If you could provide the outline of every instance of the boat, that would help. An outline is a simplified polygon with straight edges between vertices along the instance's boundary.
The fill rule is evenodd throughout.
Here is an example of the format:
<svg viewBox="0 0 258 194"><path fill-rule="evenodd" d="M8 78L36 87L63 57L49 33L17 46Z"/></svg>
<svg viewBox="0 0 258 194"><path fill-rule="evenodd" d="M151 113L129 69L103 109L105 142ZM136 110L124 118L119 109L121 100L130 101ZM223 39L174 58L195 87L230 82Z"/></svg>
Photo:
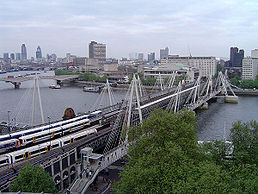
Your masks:
<svg viewBox="0 0 258 194"><path fill-rule="evenodd" d="M1 70L0 69L0 74L4 74L8 72Z"/></svg>
<svg viewBox="0 0 258 194"><path fill-rule="evenodd" d="M84 86L83 89L84 92L90 92L97 93L101 91L101 88L98 86L92 87Z"/></svg>
<svg viewBox="0 0 258 194"><path fill-rule="evenodd" d="M60 89L62 87L59 85L55 85L53 84L49 86L49 88L54 89Z"/></svg>

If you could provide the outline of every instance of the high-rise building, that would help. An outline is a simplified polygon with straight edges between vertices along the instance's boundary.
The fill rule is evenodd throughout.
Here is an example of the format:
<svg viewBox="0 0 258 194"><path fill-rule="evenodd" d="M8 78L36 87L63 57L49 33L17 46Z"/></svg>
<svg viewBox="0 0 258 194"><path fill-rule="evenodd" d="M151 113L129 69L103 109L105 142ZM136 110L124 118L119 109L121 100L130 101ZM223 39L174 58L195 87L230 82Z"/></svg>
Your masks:
<svg viewBox="0 0 258 194"><path fill-rule="evenodd" d="M258 58L247 57L243 59L242 74L242 79L250 79L254 80L258 74Z"/></svg>
<svg viewBox="0 0 258 194"><path fill-rule="evenodd" d="M27 52L25 44L22 44L21 49L21 60L27 60Z"/></svg>
<svg viewBox="0 0 258 194"><path fill-rule="evenodd" d="M160 59L164 59L164 58L168 57L169 52L169 48L167 47L164 49L160 49Z"/></svg>
<svg viewBox="0 0 258 194"><path fill-rule="evenodd" d="M99 63L100 64L104 64L106 60L106 44L98 43L95 41L91 41L89 44L89 58L98 59Z"/></svg>
<svg viewBox="0 0 258 194"><path fill-rule="evenodd" d="M3 58L4 60L8 60L9 58L9 53L3 53Z"/></svg>
<svg viewBox="0 0 258 194"><path fill-rule="evenodd" d="M10 54L10 59L13 60L15 59L15 54L13 53Z"/></svg>
<svg viewBox="0 0 258 194"><path fill-rule="evenodd" d="M134 60L137 59L137 53L133 52L131 53L129 53L129 58L130 60Z"/></svg>
<svg viewBox="0 0 258 194"><path fill-rule="evenodd" d="M138 59L139 61L143 61L144 59L144 54L142 53L138 53Z"/></svg>
<svg viewBox="0 0 258 194"><path fill-rule="evenodd" d="M41 59L42 58L42 54L40 46L37 47L36 55L36 59Z"/></svg>
<svg viewBox="0 0 258 194"><path fill-rule="evenodd" d="M151 52L153 53L149 53L148 56L148 62L153 62L155 59L155 52Z"/></svg>
<svg viewBox="0 0 258 194"><path fill-rule="evenodd" d="M242 50L242 49L238 51L238 48L236 47L231 47L230 50L230 60L232 67L242 67L242 61L244 57L244 50Z"/></svg>
<svg viewBox="0 0 258 194"><path fill-rule="evenodd" d="M21 53L16 53L16 60L21 60Z"/></svg>
<svg viewBox="0 0 258 194"><path fill-rule="evenodd" d="M251 58L258 58L258 49L255 49L251 51Z"/></svg>

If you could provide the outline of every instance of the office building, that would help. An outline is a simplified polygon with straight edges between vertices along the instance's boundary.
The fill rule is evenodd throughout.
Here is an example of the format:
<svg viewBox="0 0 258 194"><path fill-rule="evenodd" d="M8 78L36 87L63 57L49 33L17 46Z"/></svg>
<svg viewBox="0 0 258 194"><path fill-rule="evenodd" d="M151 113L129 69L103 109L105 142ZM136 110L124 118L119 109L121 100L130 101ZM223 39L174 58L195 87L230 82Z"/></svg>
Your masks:
<svg viewBox="0 0 258 194"><path fill-rule="evenodd" d="M169 53L169 48L167 47L164 49L160 49L160 59L164 59L164 58L168 57Z"/></svg>
<svg viewBox="0 0 258 194"><path fill-rule="evenodd" d="M236 47L231 47L230 50L230 58L231 66L234 67L242 67L242 61L244 57L244 50L240 49L242 50L238 50L238 48Z"/></svg>
<svg viewBox="0 0 258 194"><path fill-rule="evenodd" d="M142 53L138 53L138 59L139 61L143 61L144 59L144 54Z"/></svg>
<svg viewBox="0 0 258 194"><path fill-rule="evenodd" d="M182 64L190 66L190 67L198 69L200 72L200 76L203 77L214 76L216 73L217 69L216 62L216 58L214 57L191 57L193 56L187 57L181 57L178 55L168 55L168 57L163 59L161 59L161 65L166 65L166 66L178 64Z"/></svg>
<svg viewBox="0 0 258 194"><path fill-rule="evenodd" d="M255 49L251 51L251 58L258 58L258 49Z"/></svg>
<svg viewBox="0 0 258 194"><path fill-rule="evenodd" d="M148 56L148 62L153 62L155 59L155 53L153 52L151 53L149 53Z"/></svg>
<svg viewBox="0 0 258 194"><path fill-rule="evenodd" d="M10 59L13 60L15 60L15 54L13 53L10 54Z"/></svg>
<svg viewBox="0 0 258 194"><path fill-rule="evenodd" d="M243 59L242 64L242 79L248 79L255 80L257 75L258 75L258 58L247 57ZM254 56L256 55L251 55Z"/></svg>
<svg viewBox="0 0 258 194"><path fill-rule="evenodd" d="M83 72L92 73L98 73L100 69L100 65L98 59L83 57L74 57L72 63L73 61L73 66L75 66L79 67L79 71L85 73Z"/></svg>
<svg viewBox="0 0 258 194"><path fill-rule="evenodd" d="M22 44L21 49L21 60L27 60L27 52L25 44Z"/></svg>
<svg viewBox="0 0 258 194"><path fill-rule="evenodd" d="M16 53L16 60L21 60L21 53Z"/></svg>
<svg viewBox="0 0 258 194"><path fill-rule="evenodd" d="M154 67L144 67L143 72L145 78L148 77L153 77L158 79L161 75L162 78L167 78L172 76L173 72L177 72L177 75L181 75L184 76L185 80L189 81L193 81L195 79L199 77L199 70L195 68L193 68L188 65L177 63L173 64L167 64L161 65Z"/></svg>
<svg viewBox="0 0 258 194"><path fill-rule="evenodd" d="M36 59L41 59L42 58L42 54L40 46L37 47L36 55Z"/></svg>
<svg viewBox="0 0 258 194"><path fill-rule="evenodd" d="M136 53L132 52L134 53L129 53L129 58L130 60L134 60L137 59L137 53Z"/></svg>
<svg viewBox="0 0 258 194"><path fill-rule="evenodd" d="M3 58L4 60L8 60L9 58L9 53L3 53Z"/></svg>
<svg viewBox="0 0 258 194"><path fill-rule="evenodd" d="M89 44L89 58L92 59L98 59L99 64L103 65L106 61L106 44L98 43L95 41L91 41Z"/></svg>

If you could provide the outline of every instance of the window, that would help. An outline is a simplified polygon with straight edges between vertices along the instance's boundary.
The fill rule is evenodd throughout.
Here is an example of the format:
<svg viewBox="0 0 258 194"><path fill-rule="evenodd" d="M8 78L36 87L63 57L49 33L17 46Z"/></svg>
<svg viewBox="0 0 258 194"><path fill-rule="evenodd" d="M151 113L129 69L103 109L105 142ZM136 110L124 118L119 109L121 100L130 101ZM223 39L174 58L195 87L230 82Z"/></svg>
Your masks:
<svg viewBox="0 0 258 194"><path fill-rule="evenodd" d="M62 170L63 170L68 167L68 157L66 157L62 159Z"/></svg>
<svg viewBox="0 0 258 194"><path fill-rule="evenodd" d="M50 176L52 176L52 170L51 166L49 166L45 168L45 171L49 173Z"/></svg>
<svg viewBox="0 0 258 194"><path fill-rule="evenodd" d="M55 163L54 164L54 175L60 172L60 162L59 161Z"/></svg>
<svg viewBox="0 0 258 194"><path fill-rule="evenodd" d="M75 153L74 153L70 155L70 165L71 165L75 163Z"/></svg>

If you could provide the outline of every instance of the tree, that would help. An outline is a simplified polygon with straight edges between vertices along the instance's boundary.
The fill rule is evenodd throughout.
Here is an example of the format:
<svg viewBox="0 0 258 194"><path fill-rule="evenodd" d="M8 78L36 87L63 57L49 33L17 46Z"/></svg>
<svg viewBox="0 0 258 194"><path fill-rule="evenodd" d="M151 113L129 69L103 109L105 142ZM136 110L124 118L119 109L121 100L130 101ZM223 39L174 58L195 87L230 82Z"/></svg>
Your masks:
<svg viewBox="0 0 258 194"><path fill-rule="evenodd" d="M18 176L13 182L11 186L11 191L16 192L20 191L25 192L29 192L38 193L42 192L47 193L53 193L56 191L55 184L53 180L47 172L45 172L43 168L36 166L35 167L28 163L25 167L21 169Z"/></svg>
<svg viewBox="0 0 258 194"><path fill-rule="evenodd" d="M210 156L214 162L218 165L224 165L225 163L225 158L226 160L229 155L229 158L232 154L233 147L232 143L219 140L212 140L214 141L205 142L199 145L201 152L202 152Z"/></svg>
<svg viewBox="0 0 258 194"><path fill-rule="evenodd" d="M241 122L234 123L230 135L232 143L215 140L201 145L197 144L196 127L196 120L195 115L191 112L183 111L176 114L172 113L168 113L162 110L155 110L150 117L139 126L130 128L128 136L130 142L136 142L129 147L128 156L128 162L121 174L121 182L115 183L114 189L116 193L258 193L257 176L258 171L257 164L257 123L254 121L242 124ZM224 160L231 156L230 160Z"/></svg>
<svg viewBox="0 0 258 194"><path fill-rule="evenodd" d="M233 124L233 128L232 126L231 131L230 138L233 144L234 148L233 155L236 161L236 162L252 164L257 164L258 158L258 123L255 121L248 122L246 123L242 123L239 121L234 123Z"/></svg>
<svg viewBox="0 0 258 194"><path fill-rule="evenodd" d="M199 151L197 144L197 139L195 126L196 124L196 116L191 112L183 111L177 114L169 113L161 110L157 110L140 126L131 128L129 134L129 141L137 141L134 145L129 148L129 163L125 168L121 175L121 182L115 184L115 191L118 193L172 193L198 193L227 192L229 187L228 182L229 178L224 170L203 153Z"/></svg>

